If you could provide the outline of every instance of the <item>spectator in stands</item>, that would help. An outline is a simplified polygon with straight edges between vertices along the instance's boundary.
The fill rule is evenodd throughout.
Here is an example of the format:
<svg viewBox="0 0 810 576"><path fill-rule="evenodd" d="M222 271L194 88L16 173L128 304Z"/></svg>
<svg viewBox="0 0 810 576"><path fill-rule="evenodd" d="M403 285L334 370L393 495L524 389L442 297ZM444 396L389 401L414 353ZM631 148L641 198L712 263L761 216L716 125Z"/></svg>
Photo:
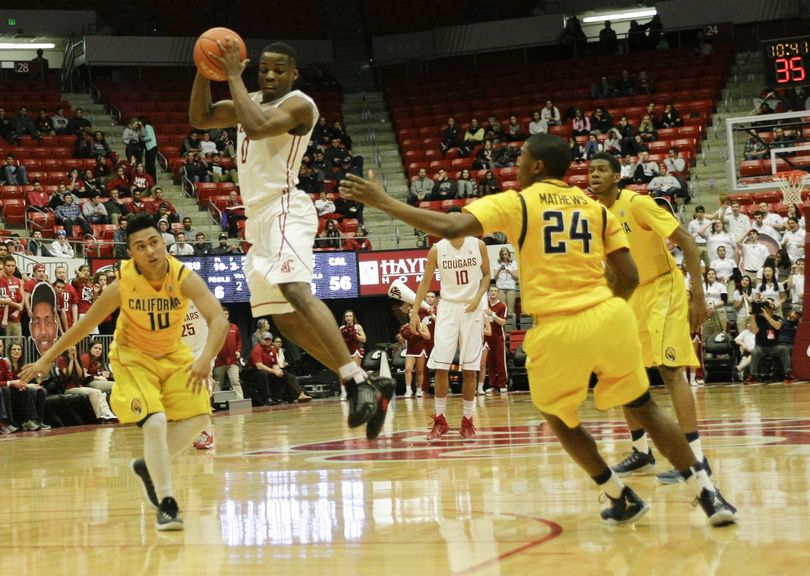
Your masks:
<svg viewBox="0 0 810 576"><path fill-rule="evenodd" d="M798 220L794 216L789 216L786 220L786 229L781 240L781 245L786 251L791 261L796 261L805 257L805 243L806 231L800 228Z"/></svg>
<svg viewBox="0 0 810 576"><path fill-rule="evenodd" d="M87 159L95 157L93 147L93 138L91 133L80 130L77 135L73 150L73 157L76 158Z"/></svg>
<svg viewBox="0 0 810 576"><path fill-rule="evenodd" d="M78 296L74 288L67 281L67 267L63 265L58 265L54 271L54 275L56 279L53 284L59 305L58 314L61 328L61 332L65 332L78 320Z"/></svg>
<svg viewBox="0 0 810 576"><path fill-rule="evenodd" d="M130 179L129 185L130 193L134 194L136 190L147 196L155 185L155 182L151 175L146 172L143 164L139 162L135 165L135 169Z"/></svg>
<svg viewBox="0 0 810 576"><path fill-rule="evenodd" d="M203 159L202 160L196 152L189 152L186 157L186 161L182 168L184 175L194 184L201 182L211 182L211 177L209 173L208 166Z"/></svg>
<svg viewBox="0 0 810 576"><path fill-rule="evenodd" d="M728 300L727 288L725 283L719 281L714 269L708 268L704 276L704 292L708 316L702 327L702 337L704 341L708 341L713 338L717 334L726 330L727 318L725 306Z"/></svg>
<svg viewBox="0 0 810 576"><path fill-rule="evenodd" d="M632 96L636 94L636 83L630 76L628 70L624 69L621 73L621 77L617 85L617 92L619 96Z"/></svg>
<svg viewBox="0 0 810 576"><path fill-rule="evenodd" d="M360 224L355 231L355 235L347 240L345 243L345 249L351 251L370 251L373 249L370 241L367 237L367 233L364 226Z"/></svg>
<svg viewBox="0 0 810 576"><path fill-rule="evenodd" d="M509 120L504 133L505 139L510 142L524 141L527 137L527 133L520 124L515 113L510 113Z"/></svg>
<svg viewBox="0 0 810 576"><path fill-rule="evenodd" d="M660 173L660 169L657 163L650 160L648 152L644 151L639 154L639 157L634 169L633 180L636 183L648 183L652 181L652 179Z"/></svg>
<svg viewBox="0 0 810 576"><path fill-rule="evenodd" d="M752 359L750 367L752 380L763 378L760 369L763 358L776 357L781 363L785 382L790 383L796 380L791 371L791 357L788 347L780 342L780 331L783 326L782 318L777 314L778 308L773 301L763 299L758 307L753 310L754 321L750 329L755 335L756 345L752 354Z"/></svg>
<svg viewBox="0 0 810 576"><path fill-rule="evenodd" d="M323 181L320 177L319 173L316 173L309 164L302 162L299 172L298 181L298 188L309 194L319 193L324 190Z"/></svg>
<svg viewBox="0 0 810 576"><path fill-rule="evenodd" d="M273 341L273 348L275 349L278 368L282 370L282 382L283 382L281 399L289 403L296 402L308 402L313 399L305 393L301 387L296 376L288 371L289 364L286 360L281 337L276 336Z"/></svg>
<svg viewBox="0 0 810 576"><path fill-rule="evenodd" d="M499 255L496 264L495 279L495 284L499 290L499 299L507 304L508 314L516 314L515 304L517 291L518 271L517 263L514 260L508 247L503 246L499 251Z"/></svg>
<svg viewBox="0 0 810 576"><path fill-rule="evenodd" d="M260 341L254 347L249 355L245 372L246 379L252 382L253 393L250 397L255 405L275 405L281 403L282 385L281 378L284 372L277 366L277 355L272 344L272 334L269 331L262 333Z"/></svg>
<svg viewBox="0 0 810 576"><path fill-rule="evenodd" d="M328 145L331 139L332 131L327 122L327 118L324 116L319 116L317 123L313 129L311 145L315 147Z"/></svg>
<svg viewBox="0 0 810 576"><path fill-rule="evenodd" d="M684 176L686 168L686 163L684 159L679 157L678 154L677 149L671 148L668 152L668 156L664 159L664 163L669 173L675 176Z"/></svg>
<svg viewBox="0 0 810 576"><path fill-rule="evenodd" d="M738 244L740 248L741 258L740 264L741 270L753 280L756 280L759 271L763 266L769 254L768 246L759 242L759 234L756 229L750 228L743 239L738 240Z"/></svg>
<svg viewBox="0 0 810 576"><path fill-rule="evenodd" d="M641 51L645 48L646 41L645 28L639 24L636 20L631 20L627 37L628 37L628 49L629 53L633 53ZM636 92L631 93L624 93L621 95L632 95Z"/></svg>
<svg viewBox="0 0 810 576"><path fill-rule="evenodd" d="M82 214L81 209L78 204L74 202L74 196L70 193L66 193L64 197L64 204L55 208L55 219L56 223L62 225L67 232L73 237L73 225L78 224L82 230L82 234L87 234L91 233L91 228L89 224ZM82 238L80 236L75 238Z"/></svg>
<svg viewBox="0 0 810 576"><path fill-rule="evenodd" d="M32 238L28 240L26 247L26 253L33 256L51 257L52 255L43 238L41 230L36 229L32 233Z"/></svg>
<svg viewBox="0 0 810 576"><path fill-rule="evenodd" d="M211 250L210 243L206 239L205 233L200 232L195 233L195 242L193 246L195 256L207 255ZM227 233L226 236L227 239Z"/></svg>
<svg viewBox="0 0 810 576"><path fill-rule="evenodd" d="M650 22L646 25L647 31L646 48L650 50L655 50L658 46L663 33L663 27L660 16L659 14L655 14Z"/></svg>
<svg viewBox="0 0 810 576"><path fill-rule="evenodd" d="M73 195L67 189L63 182L57 185L57 189L54 193L49 195L48 206L51 209L55 211L58 207L64 205L64 200L67 195ZM37 192L40 198L44 198L44 195L48 194L42 187L39 179L35 179L33 186L35 191ZM74 201L79 201L75 196Z"/></svg>
<svg viewBox="0 0 810 576"><path fill-rule="evenodd" d="M476 181L472 176L470 170L465 168L461 172L458 180L457 181L457 187L458 191L457 194L459 198L473 198L478 197L478 189Z"/></svg>
<svg viewBox="0 0 810 576"><path fill-rule="evenodd" d="M621 153L623 156L632 155L633 152L636 146L635 139L636 131L632 124L629 121L626 115L622 115L616 128L621 137Z"/></svg>
<svg viewBox="0 0 810 576"><path fill-rule="evenodd" d="M751 130L750 135L745 144L743 152L744 158L746 160L760 160L766 158L769 153L769 148L766 142L757 134L755 130Z"/></svg>
<svg viewBox="0 0 810 576"><path fill-rule="evenodd" d="M4 108L0 107L0 136L5 140L11 144L18 145L21 137L17 134L14 121L11 119L6 117Z"/></svg>
<svg viewBox="0 0 810 576"><path fill-rule="evenodd" d="M232 163L230 168L225 166L224 167L220 153L215 153L210 156L209 168L212 174L212 179L214 183L227 182L231 182L238 185L239 181L237 168ZM299 174L299 187L303 190L300 172ZM305 167L302 163L302 169ZM307 167L311 171L312 170Z"/></svg>
<svg viewBox="0 0 810 576"><path fill-rule="evenodd" d="M226 374L231 388L240 399L244 397L240 377L240 365L242 345L242 340L241 333L237 325L229 321L229 330L224 343L216 358L213 370L213 376L216 383L216 388L220 390L225 390L225 380ZM228 309L223 306L223 311L227 319L229 320L230 313Z"/></svg>
<svg viewBox="0 0 810 576"><path fill-rule="evenodd" d="M187 240L190 241L195 238L196 240L197 232L193 229L192 220L190 217L187 216L182 219L182 226L181 231L183 231L186 235Z"/></svg>
<svg viewBox="0 0 810 576"><path fill-rule="evenodd" d="M222 223L223 229L228 231L230 237L235 238L239 237L239 231L238 222L246 220L245 209L241 199L235 190L231 190L227 201L224 206Z"/></svg>
<svg viewBox="0 0 810 576"><path fill-rule="evenodd" d="M363 215L364 205L357 201L338 197L335 203L336 212L344 218L352 218L357 219L361 224L363 221Z"/></svg>
<svg viewBox="0 0 810 576"><path fill-rule="evenodd" d="M804 268L805 259L802 257L794 261L790 275L788 275L787 280L784 285L785 291L787 294L787 299L795 310L801 310L803 306L803 300L805 271Z"/></svg>
<svg viewBox="0 0 810 576"><path fill-rule="evenodd" d="M620 132L615 128L611 128L607 133L607 135L603 143L603 150L615 156L620 156L622 152L622 138Z"/></svg>
<svg viewBox="0 0 810 576"><path fill-rule="evenodd" d="M444 200L455 199L457 196L457 185L455 181L450 178L445 169L441 168L436 175L433 190L431 196L431 200Z"/></svg>
<svg viewBox="0 0 810 576"><path fill-rule="evenodd" d="M82 132L88 130L93 124L83 116L83 109L77 107L74 111L74 116L68 120L68 134L77 134L81 131Z"/></svg>
<svg viewBox="0 0 810 576"><path fill-rule="evenodd" d="M358 174L356 170L353 165L351 157L347 156L348 157L343 158L339 167L339 169L335 174L335 179L339 182L342 180L346 179L347 174L352 173L357 175L361 175L363 174Z"/></svg>
<svg viewBox="0 0 810 576"><path fill-rule="evenodd" d="M231 138L228 130L223 130L220 134L219 138L217 141L217 149L223 156L231 158L235 158L235 145Z"/></svg>
<svg viewBox="0 0 810 576"><path fill-rule="evenodd" d="M201 145L198 131L193 131L184 140L181 149L181 154L184 156L188 156L191 154L199 154L201 151Z"/></svg>
<svg viewBox="0 0 810 576"><path fill-rule="evenodd" d="M116 258L128 258L127 249L127 225L128 215L124 214L120 216L118 223L119 228L114 231L113 238L115 244L113 253Z"/></svg>
<svg viewBox="0 0 810 576"><path fill-rule="evenodd" d="M502 191L499 181L496 179L492 170L487 170L483 178L478 182L478 189L481 196L497 193Z"/></svg>
<svg viewBox="0 0 810 576"><path fill-rule="evenodd" d="M579 108L575 108L573 117L571 120L571 133L575 136L585 136L591 133L592 129L590 119L584 115L583 111Z"/></svg>
<svg viewBox="0 0 810 576"><path fill-rule="evenodd" d="M136 162L142 162L144 150L144 130L139 118L132 118L123 131L122 138L122 142L125 146L125 155L128 160L135 158Z"/></svg>
<svg viewBox="0 0 810 576"><path fill-rule="evenodd" d="M113 384L113 375L104 361L103 350L103 344L100 340L92 339L89 343L88 351L81 355L81 365L86 375L92 377L92 381L88 385L92 388L105 392L111 392Z"/></svg>
<svg viewBox="0 0 810 576"><path fill-rule="evenodd" d="M91 197L89 201L84 204L82 211L82 213L86 221L90 222L90 224L106 224L111 223L104 203L99 200L100 197L98 193L94 193Z"/></svg>
<svg viewBox="0 0 810 576"><path fill-rule="evenodd" d="M414 206L425 199L430 200L435 182L430 178L427 175L426 169L420 168L417 175L412 181L407 202Z"/></svg>
<svg viewBox="0 0 810 576"><path fill-rule="evenodd" d="M176 242L170 246L169 253L176 256L194 256L194 249L192 245L187 243L186 234L182 231L178 231L176 235Z"/></svg>
<svg viewBox="0 0 810 576"><path fill-rule="evenodd" d="M265 332L269 332L270 326L269 322L266 318L261 318L257 320L257 327L255 331L251 334L251 347L253 348L260 343L262 336Z"/></svg>
<svg viewBox="0 0 810 576"><path fill-rule="evenodd" d="M95 176L92 169L86 169L81 177L81 180L86 194L90 195L94 192L97 192L101 195L106 195L107 190L105 184L104 179Z"/></svg>
<svg viewBox="0 0 810 576"><path fill-rule="evenodd" d="M324 230L319 235L315 242L316 248L327 249L341 249L342 245L341 233L337 225L337 220L331 219L326 222Z"/></svg>
<svg viewBox="0 0 810 576"><path fill-rule="evenodd" d="M45 400L47 393L45 389L36 384L25 384L19 380L18 374L24 364L22 357L23 353L21 344L15 341L9 347L8 356L0 361L0 387L8 387L14 406L23 408L16 419L21 423L20 428L25 431L47 430L51 427L44 424Z"/></svg>
<svg viewBox="0 0 810 576"><path fill-rule="evenodd" d="M335 213L335 203L327 197L326 191L321 191L318 199L314 201L314 205L318 218L323 218L330 214Z"/></svg>
<svg viewBox="0 0 810 576"><path fill-rule="evenodd" d="M764 299L770 300L773 302L775 310L778 311L782 309L783 294L782 287L779 282L775 268L775 264L770 264L766 259L766 263L762 266L760 274L762 278L757 282L755 282L754 291Z"/></svg>
<svg viewBox="0 0 810 576"><path fill-rule="evenodd" d="M40 134L31 118L27 115L27 106L22 106L19 110L18 114L14 119L14 126L16 134L20 136L27 134L36 140L40 140Z"/></svg>
<svg viewBox="0 0 810 576"><path fill-rule="evenodd" d="M705 217L705 208L701 205L695 206L694 217L687 226L687 230L694 240L698 248L701 260L706 267L709 263L709 256L707 252L707 245L708 239L712 226L712 221Z"/></svg>
<svg viewBox="0 0 810 576"><path fill-rule="evenodd" d="M601 54L607 56L612 56L618 54L618 41L616 33L612 28L610 20L606 20L602 29L599 34L599 45ZM603 96L596 96L602 98L611 97L611 92Z"/></svg>
<svg viewBox="0 0 810 576"><path fill-rule="evenodd" d="M25 185L29 184L26 167L20 164L19 160L16 160L13 153L6 154L5 165L3 168L3 179L6 184L11 185Z"/></svg>
<svg viewBox="0 0 810 576"><path fill-rule="evenodd" d="M344 158L348 157L348 151L339 138L332 138L330 147L326 150L324 154L331 171L332 168L340 167Z"/></svg>
<svg viewBox="0 0 810 576"><path fill-rule="evenodd" d="M97 130L94 132L93 137L92 144L93 156L97 158L101 157L106 158L112 158L112 152L103 132Z"/></svg>
<svg viewBox="0 0 810 576"><path fill-rule="evenodd" d="M682 187L680 181L676 178L668 173L667 166L663 163L660 167L660 173L652 178L648 185L648 190L651 196L656 197L667 197L672 203L678 197Z"/></svg>
<svg viewBox="0 0 810 576"><path fill-rule="evenodd" d="M144 159L143 161L145 170L152 178L156 182L158 181L157 170L157 163L158 145L154 127L146 116L140 116L139 119L143 132L143 137L142 141L144 153Z"/></svg>
<svg viewBox="0 0 810 576"><path fill-rule="evenodd" d="M619 187L622 188L634 183L634 175L636 167L636 164L631 161L631 157L627 155L619 156L621 165Z"/></svg>
<svg viewBox="0 0 810 576"><path fill-rule="evenodd" d="M480 169L489 169L494 168L494 151L492 141L485 139L483 147L479 150L473 163L473 168Z"/></svg>
<svg viewBox="0 0 810 576"><path fill-rule="evenodd" d="M540 111L534 111L532 114L532 119L529 124L528 129L530 135L547 132L547 128L546 124L542 121Z"/></svg>
<svg viewBox="0 0 810 576"><path fill-rule="evenodd" d="M603 134L607 134L613 126L612 123L612 119L609 113L601 106L597 106L590 118L591 130L594 133L598 135Z"/></svg>
<svg viewBox="0 0 810 576"><path fill-rule="evenodd" d="M590 160L594 155L602 150L602 144L598 140L596 134L592 133L588 135L588 140L584 147L584 156L586 160Z"/></svg>
<svg viewBox="0 0 810 576"><path fill-rule="evenodd" d="M157 226L159 231L164 240L166 246L170 248L175 242L175 237L171 230L171 226L168 220L164 218L158 219Z"/></svg>
<svg viewBox="0 0 810 576"><path fill-rule="evenodd" d="M681 126L682 122L680 115L674 107L672 103L668 102L665 106L664 110L659 121L659 128L675 128Z"/></svg>
<svg viewBox="0 0 810 576"><path fill-rule="evenodd" d="M348 150L352 150L352 141L350 137L341 124L339 120L333 121L333 124L330 133L330 139L333 140L338 139L344 146Z"/></svg>
<svg viewBox="0 0 810 576"><path fill-rule="evenodd" d="M111 422L117 420L109 406L105 394L98 388L85 386L86 379L93 375L86 372L83 362L88 353L83 354L80 360L77 356L76 346L70 346L58 360L57 365L59 377L55 383L50 386L52 392L86 396L91 404L95 417L99 420ZM97 346L102 346L99 341Z"/></svg>
<svg viewBox="0 0 810 576"><path fill-rule="evenodd" d="M46 108L42 108L38 110L38 115L34 122L35 127L40 134L51 135L55 135L55 130L52 119L48 114Z"/></svg>
<svg viewBox="0 0 810 576"><path fill-rule="evenodd" d="M327 160L323 151L319 149L315 151L314 158L311 164L313 171L315 171L319 180L333 180L332 168L331 163Z"/></svg>
<svg viewBox="0 0 810 576"><path fill-rule="evenodd" d="M172 223L177 223L180 221L177 211L171 202L164 198L164 192L161 186L155 186L153 193L153 198L158 207L158 212L160 212L160 206L165 205L167 209L167 214L164 216Z"/></svg>
<svg viewBox="0 0 810 576"><path fill-rule="evenodd" d="M642 70L639 74L639 78L637 82L637 89L636 87L637 94L643 95L647 95L652 94L656 91L655 85L651 78L648 75L646 71Z"/></svg>
<svg viewBox="0 0 810 576"><path fill-rule="evenodd" d="M658 134L654 124L652 118L649 114L645 114L640 123L637 132L644 142L650 142L658 140Z"/></svg>
<svg viewBox="0 0 810 576"><path fill-rule="evenodd" d="M64 116L64 108L61 106L57 106L55 114L51 118L51 122L56 135L65 135L70 134L68 127L69 123L69 119Z"/></svg>
<svg viewBox="0 0 810 576"><path fill-rule="evenodd" d="M568 144L570 152L571 161L576 162L583 162L585 158L584 154L585 152L584 147L578 143L576 139L572 135L568 139Z"/></svg>
<svg viewBox="0 0 810 576"><path fill-rule="evenodd" d="M733 279L737 265L734 257L736 246L731 236L725 229L725 225L723 221L715 219L712 223L711 231L707 239L707 253L710 260L709 266L715 270L718 280L725 283L729 290L731 294L734 288Z"/></svg>
<svg viewBox="0 0 810 576"><path fill-rule="evenodd" d="M730 234L735 244L741 243L746 237L751 223L749 217L745 214L741 212L739 201L733 200L731 203L731 213L725 217L726 227Z"/></svg>
<svg viewBox="0 0 810 576"><path fill-rule="evenodd" d="M244 253L238 244L231 245L229 242L229 237L226 232L222 232L219 236L219 244L209 250L209 254L215 255L232 254L239 254Z"/></svg>
<svg viewBox="0 0 810 576"><path fill-rule="evenodd" d="M126 175L125 167L120 165L116 167L115 176L108 181L107 182L106 187L108 191L117 190L121 196L130 196L130 183L129 179Z"/></svg>
<svg viewBox="0 0 810 576"><path fill-rule="evenodd" d="M496 119L496 117L491 115L488 118L487 122L484 126L484 137L485 141L491 141L493 145L499 144L504 138L503 129L499 122Z"/></svg>
<svg viewBox="0 0 810 576"><path fill-rule="evenodd" d="M3 257L0 261L4 270L0 278L0 304L2 304L2 311L0 325L5 336L22 337L21 317L26 299L21 279L14 274L18 273L15 257L9 254Z"/></svg>
<svg viewBox="0 0 810 576"><path fill-rule="evenodd" d="M560 111L551 100L547 100L544 107L540 111L541 120L546 128L542 132L547 132L550 127L561 125L562 121Z"/></svg>
<svg viewBox="0 0 810 576"><path fill-rule="evenodd" d="M767 212L760 209L754 213L754 218L751 224L751 228L757 231L760 236L764 234L777 241L777 243L781 242L781 234L771 225L765 220Z"/></svg>
<svg viewBox="0 0 810 576"><path fill-rule="evenodd" d="M200 148L200 154L202 155L213 154L217 152L217 145L211 138L209 131L205 131L201 134L202 138L199 144Z"/></svg>
<svg viewBox="0 0 810 576"><path fill-rule="evenodd" d="M473 118L468 129L464 132L462 145L460 147L460 155L465 157L470 155L475 149L477 147L483 144L485 131L479 124L477 119Z"/></svg>
<svg viewBox="0 0 810 576"><path fill-rule="evenodd" d="M118 225L120 222L129 212L127 205L122 202L121 203L119 189L112 189L109 194L110 196L109 200L104 204L107 211L110 223Z"/></svg>

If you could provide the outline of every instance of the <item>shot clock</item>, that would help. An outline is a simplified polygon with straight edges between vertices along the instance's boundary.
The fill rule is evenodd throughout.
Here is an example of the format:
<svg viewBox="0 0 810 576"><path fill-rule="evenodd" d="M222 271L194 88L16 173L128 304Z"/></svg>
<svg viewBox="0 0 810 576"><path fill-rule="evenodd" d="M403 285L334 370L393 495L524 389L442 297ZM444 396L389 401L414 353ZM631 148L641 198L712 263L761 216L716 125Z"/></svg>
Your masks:
<svg viewBox="0 0 810 576"><path fill-rule="evenodd" d="M766 83L769 88L783 88L808 85L810 81L810 36L773 40L766 40L761 43Z"/></svg>

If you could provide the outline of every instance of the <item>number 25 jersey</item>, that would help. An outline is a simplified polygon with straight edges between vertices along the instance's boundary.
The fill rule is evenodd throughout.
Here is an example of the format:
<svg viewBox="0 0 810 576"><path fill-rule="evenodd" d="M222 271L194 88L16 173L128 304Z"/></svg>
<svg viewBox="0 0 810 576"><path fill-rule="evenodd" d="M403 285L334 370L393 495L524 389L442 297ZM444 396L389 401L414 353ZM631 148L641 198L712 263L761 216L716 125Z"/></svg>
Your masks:
<svg viewBox="0 0 810 576"><path fill-rule="evenodd" d="M532 185L521 192L509 191L485 197L463 208L477 218L485 234L497 231L504 232L516 251L519 263L521 306L526 313L541 317L579 312L613 297L607 284L604 266L606 255L621 248L628 248L628 242L615 217L578 188L569 186L560 180L547 180Z"/></svg>
<svg viewBox="0 0 810 576"><path fill-rule="evenodd" d="M138 270L133 260L122 261L117 280L120 294L120 311L114 336L119 345L135 348L153 357L163 357L176 351L181 345L181 335L189 301L181 292L181 285L190 272L180 261L171 256L167 256L168 271L159 290L155 289L150 283Z"/></svg>

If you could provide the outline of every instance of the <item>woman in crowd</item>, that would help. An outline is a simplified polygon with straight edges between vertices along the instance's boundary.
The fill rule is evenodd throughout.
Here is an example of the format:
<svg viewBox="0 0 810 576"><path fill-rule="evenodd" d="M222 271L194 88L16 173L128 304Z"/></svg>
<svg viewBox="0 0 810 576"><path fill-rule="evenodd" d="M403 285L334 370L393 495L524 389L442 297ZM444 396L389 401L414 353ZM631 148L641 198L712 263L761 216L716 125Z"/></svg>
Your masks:
<svg viewBox="0 0 810 576"><path fill-rule="evenodd" d="M463 169L460 174L457 184L458 198L473 198L478 196L478 187L469 169Z"/></svg>
<svg viewBox="0 0 810 576"><path fill-rule="evenodd" d="M500 184L491 170L487 170L483 178L479 181L478 186L480 196L485 196L491 194L497 193L502 191Z"/></svg>
<svg viewBox="0 0 810 576"><path fill-rule="evenodd" d="M92 378L87 385L91 387L108 393L112 391L113 383L113 379L112 375L104 361L103 352L103 345L100 340L92 339L89 344L89 351L81 355L81 365L84 375Z"/></svg>
<svg viewBox="0 0 810 576"><path fill-rule="evenodd" d="M781 310L782 304L782 293L776 273L775 268L771 265L766 264L762 269L762 277L761 281L756 287L755 292L761 295L762 299L772 299L774 303L774 310Z"/></svg>
<svg viewBox="0 0 810 576"><path fill-rule="evenodd" d="M744 329L745 324L745 320L751 316L751 304L754 300L754 289L750 277L743 275L740 281L739 288L736 289L733 295L733 302L736 313L736 317L738 332Z"/></svg>
<svg viewBox="0 0 810 576"><path fill-rule="evenodd" d="M270 331L270 324L268 320L264 318L257 319L257 328L255 332L251 335L251 349L255 348L261 341L263 333Z"/></svg>
<svg viewBox="0 0 810 576"><path fill-rule="evenodd" d="M87 354L83 355L82 362L78 358L76 346L70 346L59 359L57 364L59 372L59 383L62 388L60 392L77 395L86 396L91 404L94 414L98 420L107 421L117 421L116 417L110 409L106 396L99 387L86 385L90 379L96 379L86 372L82 364L84 359Z"/></svg>
<svg viewBox="0 0 810 576"><path fill-rule="evenodd" d="M728 297L727 289L724 283L717 280L715 269L709 268L706 272L704 278L704 291L706 304L708 312L708 318L703 326L702 336L704 341L707 341L718 333L722 332L726 330L727 317L725 307Z"/></svg>
<svg viewBox="0 0 810 576"><path fill-rule="evenodd" d="M508 247L505 246L500 249L498 258L496 264L497 267L495 279L495 283L499 290L499 297L507 306L507 314L515 314L515 303L517 290L518 270L517 263L514 259Z"/></svg>
<svg viewBox="0 0 810 576"><path fill-rule="evenodd" d="M325 228L316 241L316 247L323 249L335 249L340 250L342 247L342 242L340 230L338 229L336 220L332 219L329 219L326 224Z"/></svg>
<svg viewBox="0 0 810 576"><path fill-rule="evenodd" d="M50 430L50 426L44 423L45 403L47 392L41 385L33 382L26 385L18 379L18 375L24 365L22 345L15 341L9 347L8 357L0 361L0 386L8 386L12 392L13 413L21 415L22 423L20 427L25 431Z"/></svg>

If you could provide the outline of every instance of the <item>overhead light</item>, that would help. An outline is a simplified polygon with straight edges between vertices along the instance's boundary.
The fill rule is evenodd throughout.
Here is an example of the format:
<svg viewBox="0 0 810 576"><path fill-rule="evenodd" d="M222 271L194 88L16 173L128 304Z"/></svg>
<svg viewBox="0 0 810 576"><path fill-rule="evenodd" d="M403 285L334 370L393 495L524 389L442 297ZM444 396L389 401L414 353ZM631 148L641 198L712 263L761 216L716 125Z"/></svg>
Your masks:
<svg viewBox="0 0 810 576"><path fill-rule="evenodd" d="M15 50L19 49L23 50L28 49L50 49L55 48L55 43L0 43L0 50Z"/></svg>
<svg viewBox="0 0 810 576"><path fill-rule="evenodd" d="M606 14L591 16L583 18L583 23L597 23L607 21L612 21L638 19L655 16L658 12L654 7L645 9Z"/></svg>

